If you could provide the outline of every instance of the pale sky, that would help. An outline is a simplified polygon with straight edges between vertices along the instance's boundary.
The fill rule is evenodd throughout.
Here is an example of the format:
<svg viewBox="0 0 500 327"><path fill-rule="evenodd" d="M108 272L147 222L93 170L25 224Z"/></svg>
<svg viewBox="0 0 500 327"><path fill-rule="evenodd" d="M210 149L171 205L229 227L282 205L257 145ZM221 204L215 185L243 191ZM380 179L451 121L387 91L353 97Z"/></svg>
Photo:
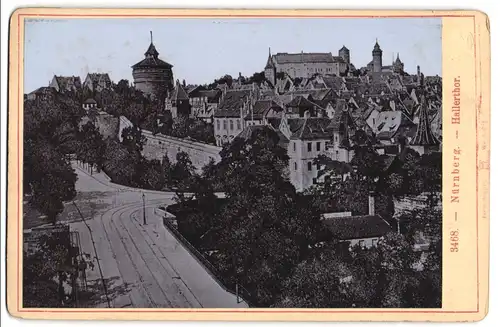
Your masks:
<svg viewBox="0 0 500 327"><path fill-rule="evenodd" d="M343 45L350 49L351 61L358 68L365 66L372 58L371 52L377 38L383 52L383 65L389 65L398 52L407 72L415 74L417 64L425 75L441 75L441 18L358 18L354 19L340 18L253 18L223 19L205 18L181 19L166 18L144 19L68 19L37 21L27 21L25 25L25 93L42 86L47 86L53 75L80 76L83 80L88 72L107 72L115 83L124 78L133 81L131 66L143 59L150 42L150 31L153 31L153 40L161 59L173 65L174 79L185 79L188 84L207 84L227 73L237 78L239 71L246 77L263 70L267 60L269 46L273 52L332 52L335 56Z"/></svg>

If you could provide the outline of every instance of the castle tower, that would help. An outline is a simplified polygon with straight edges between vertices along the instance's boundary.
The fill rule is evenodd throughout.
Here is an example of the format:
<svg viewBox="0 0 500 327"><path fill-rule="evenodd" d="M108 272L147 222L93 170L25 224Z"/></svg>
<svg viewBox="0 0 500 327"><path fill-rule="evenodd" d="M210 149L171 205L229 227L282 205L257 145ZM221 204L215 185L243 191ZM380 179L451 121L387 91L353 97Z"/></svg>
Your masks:
<svg viewBox="0 0 500 327"><path fill-rule="evenodd" d="M338 55L343 58L344 61L348 64L350 64L350 50L343 45L343 47L339 50Z"/></svg>
<svg viewBox="0 0 500 327"><path fill-rule="evenodd" d="M151 33L151 42L147 50L144 54L145 58L141 61L132 66L133 71L132 74L134 79L135 87L139 90L152 97L156 98L163 102L168 92L170 92L173 88L173 80L172 65L160 59L159 58L159 53L153 43L152 31Z"/></svg>
<svg viewBox="0 0 500 327"><path fill-rule="evenodd" d="M393 64L393 69L394 73L401 74L404 72L404 65L401 61L399 55L399 53L397 53L397 58L395 62Z"/></svg>
<svg viewBox="0 0 500 327"><path fill-rule="evenodd" d="M382 70L382 51L378 43L378 39L375 44L373 51L372 49L373 65L373 72L381 72Z"/></svg>
<svg viewBox="0 0 500 327"><path fill-rule="evenodd" d="M431 127L431 123L429 117L428 109L425 97L423 94L420 99L420 105L419 120L416 133L410 144L412 148L421 154L429 152L438 149L440 142L433 133Z"/></svg>
<svg viewBox="0 0 500 327"><path fill-rule="evenodd" d="M172 118L176 118L181 116L189 119L191 112L191 106L189 102L189 97L187 93L179 81L177 80L173 91L170 96L170 100L171 106L170 105L171 114Z"/></svg>
<svg viewBox="0 0 500 327"><path fill-rule="evenodd" d="M274 86L276 83L276 68L273 62L271 54L271 50L269 47L269 53L267 62L265 68L265 78L271 82Z"/></svg>

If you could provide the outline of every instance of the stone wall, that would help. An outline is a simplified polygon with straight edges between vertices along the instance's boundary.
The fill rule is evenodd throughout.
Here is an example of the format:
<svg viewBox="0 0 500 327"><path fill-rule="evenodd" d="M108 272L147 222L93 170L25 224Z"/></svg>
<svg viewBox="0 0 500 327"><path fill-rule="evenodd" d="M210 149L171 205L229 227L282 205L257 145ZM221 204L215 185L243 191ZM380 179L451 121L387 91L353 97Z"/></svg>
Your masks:
<svg viewBox="0 0 500 327"><path fill-rule="evenodd" d="M157 134L158 135L153 135L150 131L142 130L143 134L147 140L142 153L148 160L156 159L161 161L166 152L171 162L175 162L177 153L182 151L188 154L193 164L197 169L201 169L205 165L213 158L217 164L220 160L220 152L222 148L220 147L195 141ZM127 127L131 127L132 123L124 117L120 117L119 138L121 142L121 134L123 129Z"/></svg>

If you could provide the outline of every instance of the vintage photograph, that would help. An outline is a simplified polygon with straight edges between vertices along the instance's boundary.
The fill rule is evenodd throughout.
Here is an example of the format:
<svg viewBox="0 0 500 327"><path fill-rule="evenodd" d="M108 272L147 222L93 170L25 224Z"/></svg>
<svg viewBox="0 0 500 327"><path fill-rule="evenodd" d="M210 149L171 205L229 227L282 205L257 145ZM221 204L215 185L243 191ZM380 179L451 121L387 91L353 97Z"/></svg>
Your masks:
<svg viewBox="0 0 500 327"><path fill-rule="evenodd" d="M22 162L22 308L442 308L443 201L442 196L442 19L438 17L388 18L74 18L25 18L24 23ZM459 252L459 234L446 236L446 251Z"/></svg>

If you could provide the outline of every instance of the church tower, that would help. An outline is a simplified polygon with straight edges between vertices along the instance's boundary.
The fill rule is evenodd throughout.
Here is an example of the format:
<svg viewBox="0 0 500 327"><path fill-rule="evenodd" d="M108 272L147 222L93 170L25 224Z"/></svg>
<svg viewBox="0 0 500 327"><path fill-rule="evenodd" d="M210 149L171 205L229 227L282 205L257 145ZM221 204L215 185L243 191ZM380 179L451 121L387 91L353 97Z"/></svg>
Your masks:
<svg viewBox="0 0 500 327"><path fill-rule="evenodd" d="M399 74L403 74L404 70L404 65L401 61L398 52L397 57L396 61L393 64L393 69L394 73Z"/></svg>
<svg viewBox="0 0 500 327"><path fill-rule="evenodd" d="M373 72L381 72L382 70L382 51L378 43L378 39L375 44L374 48L372 52L373 62Z"/></svg>
<svg viewBox="0 0 500 327"><path fill-rule="evenodd" d="M419 120L417 128L417 131L410 144L413 149L422 154L438 150L439 148L440 142L433 133L431 127L431 123L429 115L427 103L424 95L422 95L420 101Z"/></svg>
<svg viewBox="0 0 500 327"><path fill-rule="evenodd" d="M265 78L270 81L273 85L273 87L276 83L276 68L273 62L271 54L271 50L269 47L269 53L267 63L264 70L265 74Z"/></svg>
<svg viewBox="0 0 500 327"><path fill-rule="evenodd" d="M349 66L350 62L350 50L343 45L343 47L339 50L338 54Z"/></svg>
<svg viewBox="0 0 500 327"><path fill-rule="evenodd" d="M132 66L134 83L136 88L145 94L163 101L168 93L174 88L173 81L172 65L160 59L159 58L159 53L153 43L153 39L152 32L150 32L151 42L147 50L144 54L145 58L141 61Z"/></svg>

